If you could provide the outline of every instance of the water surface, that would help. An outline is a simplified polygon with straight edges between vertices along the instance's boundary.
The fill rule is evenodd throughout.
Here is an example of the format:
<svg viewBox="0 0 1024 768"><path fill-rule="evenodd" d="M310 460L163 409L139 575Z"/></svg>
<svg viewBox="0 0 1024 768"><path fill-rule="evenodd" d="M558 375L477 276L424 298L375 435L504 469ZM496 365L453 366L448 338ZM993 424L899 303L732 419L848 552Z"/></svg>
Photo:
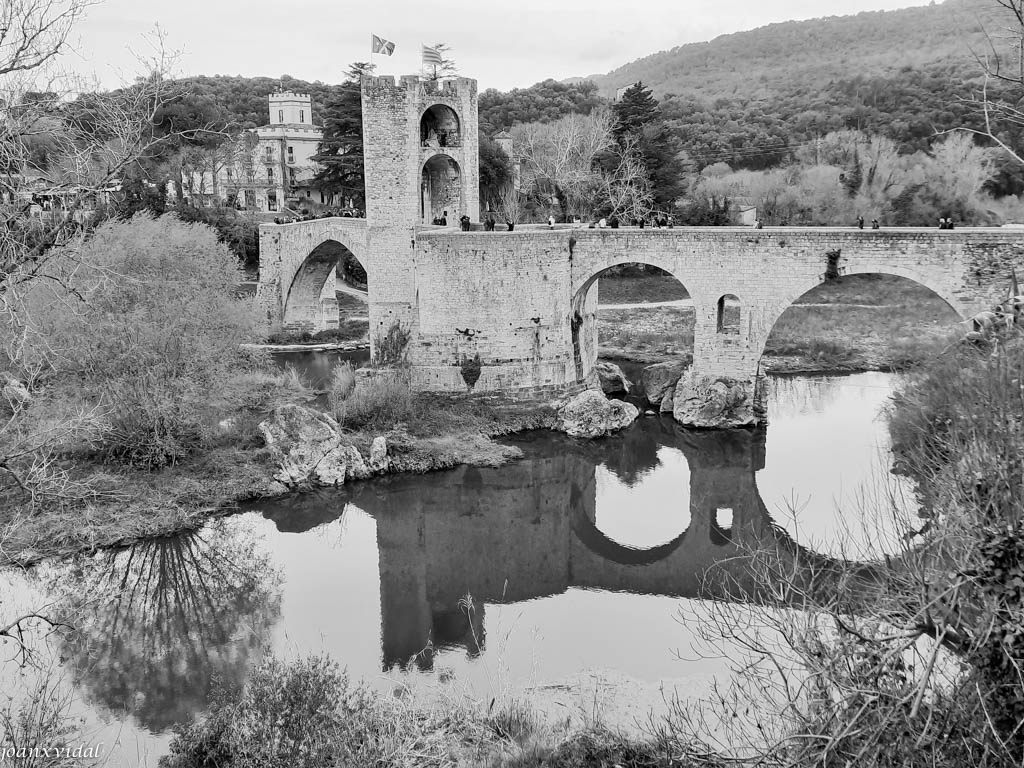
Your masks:
<svg viewBox="0 0 1024 768"><path fill-rule="evenodd" d="M597 707L608 721L627 728L663 705L664 695L700 696L730 670L730 647L707 649L701 634L700 607L739 602L759 590L735 559L757 547L784 571L797 562L827 569L835 556L870 555L870 545L895 552L899 534L887 520L891 495L909 497L907 486L888 475L888 436L879 415L894 381L885 373L850 376L771 379L768 429L698 432L682 429L668 418L646 417L620 435L592 443L538 433L516 440L525 458L497 469L464 467L428 475L382 478L345 488L263 502L194 534L145 542L123 551L48 566L10 580L19 601L60 600L80 631L49 647L99 739L123 745L113 764L136 765L166 750L172 725L202 713L216 684L239 686L264 650L287 655L326 652L369 685L385 689L407 684L430 692L441 685L477 699L525 693L552 717L585 717ZM0 675L11 681L14 665L6 664Z"/></svg>

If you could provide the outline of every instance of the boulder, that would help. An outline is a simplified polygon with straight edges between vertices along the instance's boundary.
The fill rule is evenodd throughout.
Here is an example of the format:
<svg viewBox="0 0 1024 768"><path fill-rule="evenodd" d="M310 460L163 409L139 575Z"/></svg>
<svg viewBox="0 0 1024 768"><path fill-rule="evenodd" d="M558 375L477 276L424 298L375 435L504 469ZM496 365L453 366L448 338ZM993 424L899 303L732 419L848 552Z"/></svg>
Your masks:
<svg viewBox="0 0 1024 768"><path fill-rule="evenodd" d="M623 401L607 399L601 391L587 390L574 397L559 410L559 429L574 437L594 438L604 436L630 425L639 415L638 408Z"/></svg>
<svg viewBox="0 0 1024 768"><path fill-rule="evenodd" d="M368 464L369 469L374 473L381 473L386 471L389 466L389 459L387 454L388 448L386 437L381 436L376 436L372 442Z"/></svg>
<svg viewBox="0 0 1024 768"><path fill-rule="evenodd" d="M595 364L594 369L596 371L601 389L606 395L611 394L627 393L630 391L631 383L618 365L605 361L600 361Z"/></svg>
<svg viewBox="0 0 1024 768"><path fill-rule="evenodd" d="M641 384L645 396L650 404L657 406L662 405L667 393L674 393L677 383L690 364L689 360L679 359L651 365L644 368L641 375Z"/></svg>
<svg viewBox="0 0 1024 768"><path fill-rule="evenodd" d="M689 373L679 379L674 396L673 415L677 421L687 426L702 428L729 428L753 425L757 421L754 406L754 383L721 376L702 376Z"/></svg>
<svg viewBox="0 0 1024 768"><path fill-rule="evenodd" d="M674 386L666 392L660 404L659 411L661 413L673 413L674 409L675 387Z"/></svg>
<svg viewBox="0 0 1024 768"><path fill-rule="evenodd" d="M31 402L32 397L27 388L18 380L8 375L3 380L3 384L0 391L9 408L12 412L17 410Z"/></svg>
<svg viewBox="0 0 1024 768"><path fill-rule="evenodd" d="M290 487L306 483L322 485L341 485L348 479L362 479L371 474L357 449L352 446L342 444L338 423L327 414L291 403L275 409L270 418L258 425L277 467L272 479Z"/></svg>

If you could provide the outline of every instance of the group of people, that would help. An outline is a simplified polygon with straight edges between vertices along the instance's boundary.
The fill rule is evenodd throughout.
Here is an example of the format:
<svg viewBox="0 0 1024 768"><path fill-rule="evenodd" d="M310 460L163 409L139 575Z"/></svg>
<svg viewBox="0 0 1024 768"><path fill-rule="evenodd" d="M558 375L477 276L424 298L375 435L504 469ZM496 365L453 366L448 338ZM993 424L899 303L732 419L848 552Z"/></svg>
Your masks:
<svg viewBox="0 0 1024 768"><path fill-rule="evenodd" d="M864 216L857 216L857 226L860 230L864 228ZM876 230L880 228L879 222L877 218L873 218L871 222L871 228Z"/></svg>
<svg viewBox="0 0 1024 768"><path fill-rule="evenodd" d="M954 230L954 220L950 217L940 217L939 220L939 230Z"/></svg>

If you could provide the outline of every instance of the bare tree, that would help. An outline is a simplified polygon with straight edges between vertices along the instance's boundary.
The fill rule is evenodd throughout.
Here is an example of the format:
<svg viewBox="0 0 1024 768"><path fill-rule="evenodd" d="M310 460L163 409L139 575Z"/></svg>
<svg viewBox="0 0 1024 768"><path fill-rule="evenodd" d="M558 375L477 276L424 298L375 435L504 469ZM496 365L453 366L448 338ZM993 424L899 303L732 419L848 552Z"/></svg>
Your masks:
<svg viewBox="0 0 1024 768"><path fill-rule="evenodd" d="M594 166L597 157L614 146L613 130L616 120L608 108L599 108L586 115L570 114L552 123L532 123L513 126L514 148L521 166L521 188L546 198L555 197L565 216L589 217L598 203L602 181Z"/></svg>
<svg viewBox="0 0 1024 768"><path fill-rule="evenodd" d="M985 28L986 48L973 52L983 74L982 89L966 100L981 111L984 122L983 129L961 128L957 130L986 137L1004 150L1018 162L1024 164L1024 149L1012 138L1024 125L1024 108L1021 104L1021 97L1024 93L1024 0L992 0L996 16Z"/></svg>

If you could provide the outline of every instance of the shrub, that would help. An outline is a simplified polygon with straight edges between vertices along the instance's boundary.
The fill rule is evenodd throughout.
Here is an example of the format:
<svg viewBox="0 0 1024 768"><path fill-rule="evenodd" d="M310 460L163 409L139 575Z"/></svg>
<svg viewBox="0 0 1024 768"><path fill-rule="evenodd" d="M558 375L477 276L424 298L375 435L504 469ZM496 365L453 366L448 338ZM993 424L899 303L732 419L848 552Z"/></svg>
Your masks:
<svg viewBox="0 0 1024 768"><path fill-rule="evenodd" d="M414 413L415 399L412 392L409 373L405 370L386 370L357 380L348 395L344 397L332 395L330 401L333 414L340 425L352 429L367 427L386 427L409 420Z"/></svg>
<svg viewBox="0 0 1024 768"><path fill-rule="evenodd" d="M38 343L32 345L31 363L58 376L75 377L84 400L99 404L107 413L108 426L99 445L103 457L141 467L157 467L174 462L201 444L205 436L198 413L238 370L253 370L267 359L242 351L240 344L258 337L258 320L251 302L235 299L233 291L242 277L236 260L211 229L201 224L186 224L167 214L159 219L139 213L128 221L107 221L81 244L74 259L51 259L51 280L34 280L24 298Z"/></svg>

